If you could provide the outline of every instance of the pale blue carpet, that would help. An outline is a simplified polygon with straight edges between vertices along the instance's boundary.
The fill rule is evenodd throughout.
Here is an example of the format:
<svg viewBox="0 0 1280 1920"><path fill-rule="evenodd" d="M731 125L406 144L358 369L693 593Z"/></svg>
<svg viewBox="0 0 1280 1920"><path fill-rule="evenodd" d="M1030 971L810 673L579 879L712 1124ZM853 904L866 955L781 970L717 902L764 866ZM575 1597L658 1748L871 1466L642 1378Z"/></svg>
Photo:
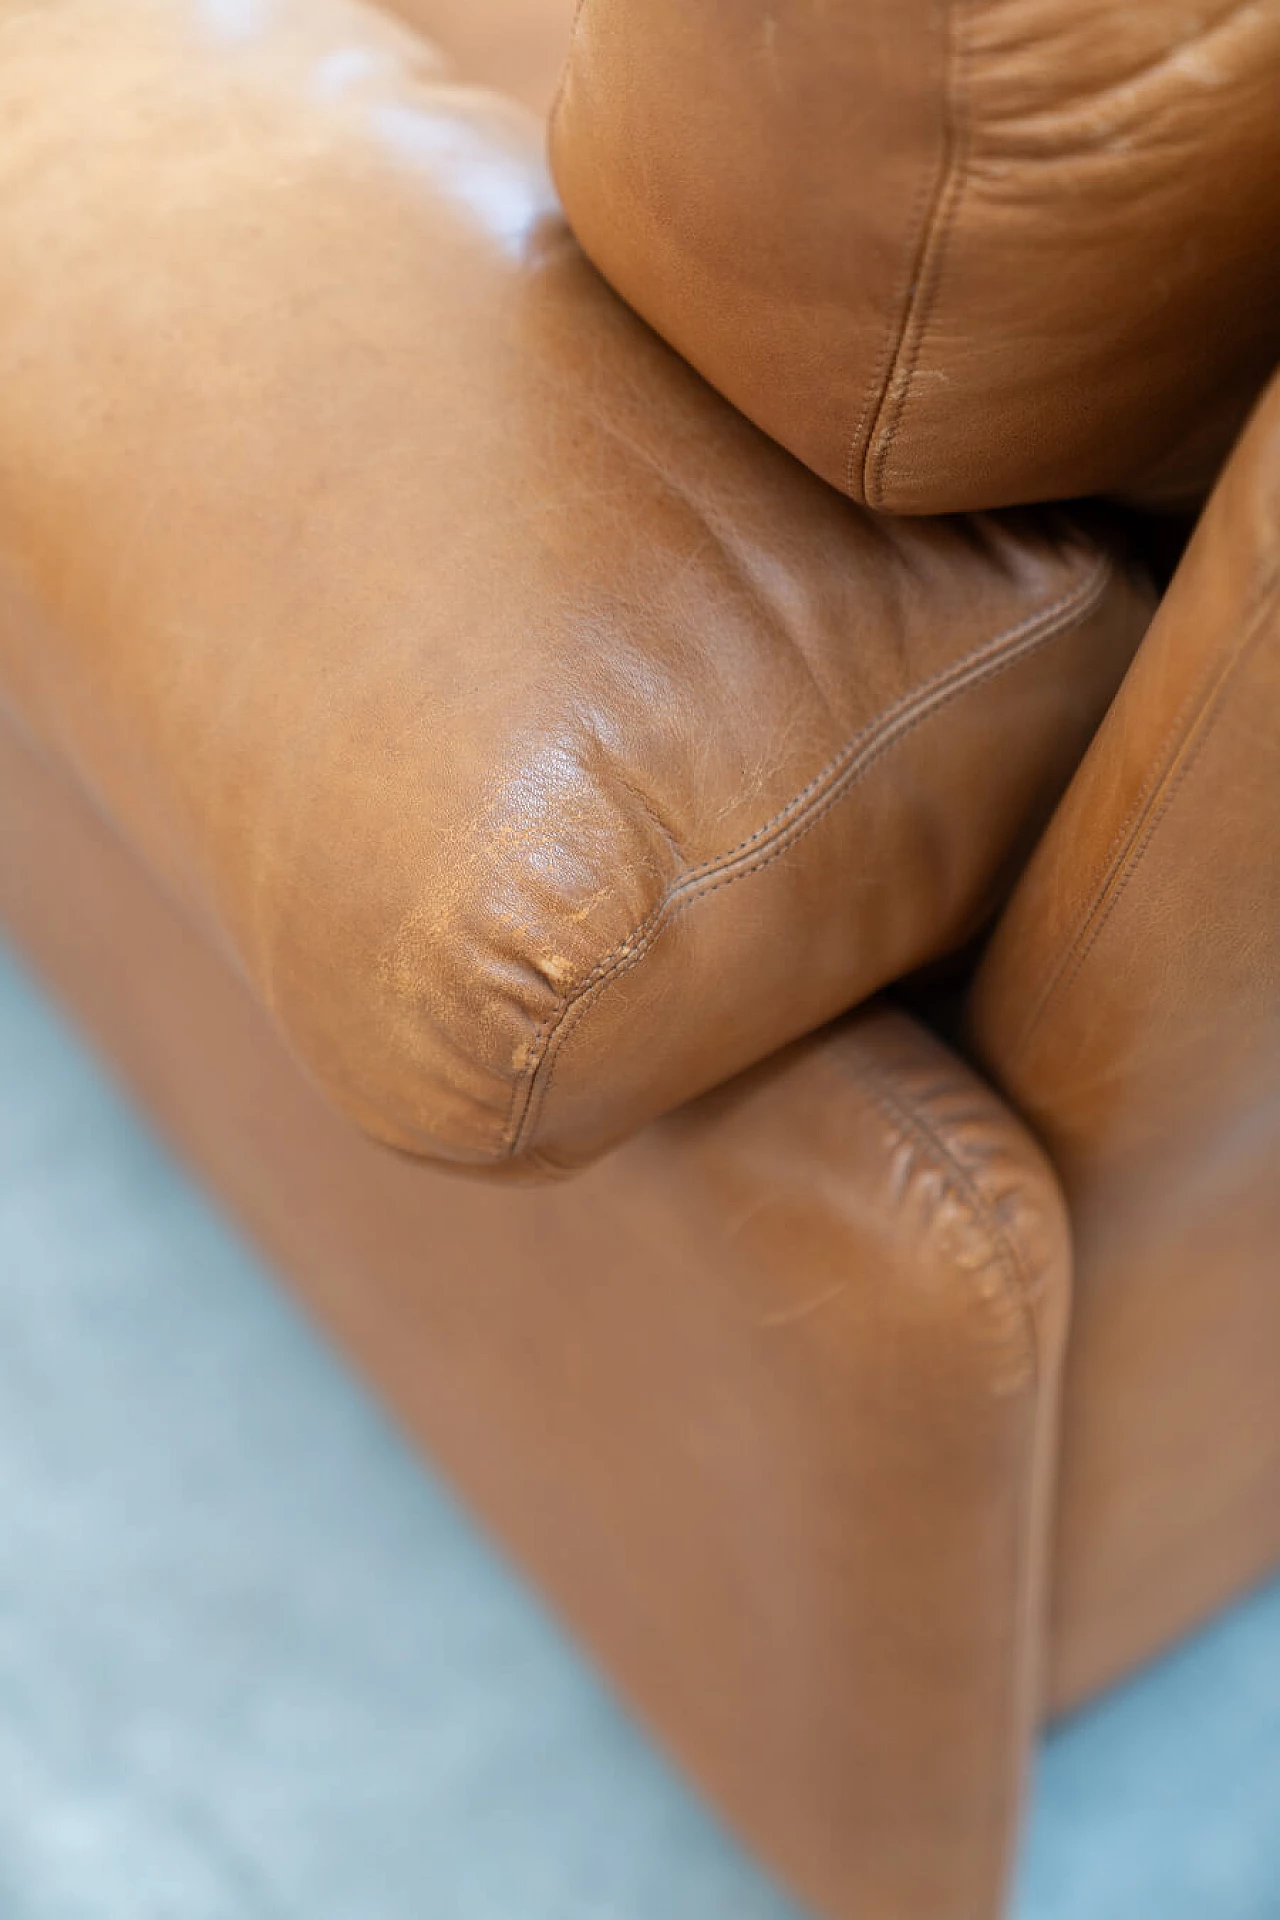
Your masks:
<svg viewBox="0 0 1280 1920"><path fill-rule="evenodd" d="M794 1916L637 1734L532 1600L452 1505L0 953L0 1915L3 1920L786 1920ZM1045 1760L1017 1920L1277 1920L1280 1915L1280 1587L1243 1606L1194 1645L1055 1739Z"/></svg>

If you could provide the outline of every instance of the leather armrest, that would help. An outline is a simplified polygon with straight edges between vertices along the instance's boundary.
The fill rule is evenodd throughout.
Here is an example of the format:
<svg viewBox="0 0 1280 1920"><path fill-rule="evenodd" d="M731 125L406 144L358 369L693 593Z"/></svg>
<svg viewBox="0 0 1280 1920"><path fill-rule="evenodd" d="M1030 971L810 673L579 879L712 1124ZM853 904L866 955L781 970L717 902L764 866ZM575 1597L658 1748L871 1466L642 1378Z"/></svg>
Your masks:
<svg viewBox="0 0 1280 1920"><path fill-rule="evenodd" d="M886 524L840 500L734 413L611 295L568 237L547 180L534 116L448 81L424 44L379 14L336 0L226 10L174 0L63 0L2 18L0 183L0 688L33 733L58 752L160 875L217 929L303 1059L359 1123L405 1150L476 1166L561 1171L770 1052L967 935L1077 761L1147 621L1148 598L1096 531L1058 511L932 524Z"/></svg>
<svg viewBox="0 0 1280 1920"><path fill-rule="evenodd" d="M651 1127L571 1189L497 1194L367 1146L302 1084L255 1005L58 769L38 762L0 714L0 919L158 1120L389 1403L751 1844L823 1912L904 1916L994 1914L1012 1837L1044 1642L1043 1580L1071 1264L1065 1211L1053 1171L1016 1119L935 1037L884 1004L861 1009Z"/></svg>

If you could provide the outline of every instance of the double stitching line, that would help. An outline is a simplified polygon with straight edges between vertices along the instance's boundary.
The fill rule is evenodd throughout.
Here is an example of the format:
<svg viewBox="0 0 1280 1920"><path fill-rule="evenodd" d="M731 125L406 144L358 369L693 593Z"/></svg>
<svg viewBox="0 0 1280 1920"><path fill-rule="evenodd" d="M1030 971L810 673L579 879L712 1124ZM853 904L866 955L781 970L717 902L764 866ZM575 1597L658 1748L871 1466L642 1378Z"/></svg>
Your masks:
<svg viewBox="0 0 1280 1920"><path fill-rule="evenodd" d="M505 1157L519 1155L535 1131L565 1039L603 989L642 960L666 926L699 900L772 864L817 825L886 753L951 703L1049 643L1074 619L1084 617L1100 602L1111 575L1111 560L1102 554L1078 584L1049 605L1006 630L904 696L851 739L825 768L759 829L725 853L692 868L675 880L640 924L560 1001L533 1037L525 1067L515 1081L501 1153Z"/></svg>

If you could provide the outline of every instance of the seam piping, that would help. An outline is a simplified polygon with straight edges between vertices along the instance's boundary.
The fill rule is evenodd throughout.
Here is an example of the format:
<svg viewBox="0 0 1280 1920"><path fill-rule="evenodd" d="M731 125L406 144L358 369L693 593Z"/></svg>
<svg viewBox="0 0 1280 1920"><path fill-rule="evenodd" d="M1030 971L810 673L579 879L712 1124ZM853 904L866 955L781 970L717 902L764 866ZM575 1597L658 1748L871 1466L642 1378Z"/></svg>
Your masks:
<svg viewBox="0 0 1280 1920"><path fill-rule="evenodd" d="M896 347L866 438L863 454L862 496L872 509L882 509L888 458L897 436L940 285L942 260L963 192L964 174L962 163L964 144L960 92L960 36L957 0L948 0L945 23L947 43L943 102L944 137L942 161L916 259L909 304Z"/></svg>
<svg viewBox="0 0 1280 1920"><path fill-rule="evenodd" d="M850 792L881 757L927 719L1058 636L1073 619L1085 617L1100 601L1113 571L1109 556L1101 555L1081 582L1055 601L982 645L905 695L855 735L810 783L786 803L771 819L732 849L692 868L672 882L642 922L562 998L532 1038L526 1064L514 1082L501 1156L518 1155L533 1134L564 1040L593 998L609 983L640 962L665 926L696 901L760 870L784 854Z"/></svg>

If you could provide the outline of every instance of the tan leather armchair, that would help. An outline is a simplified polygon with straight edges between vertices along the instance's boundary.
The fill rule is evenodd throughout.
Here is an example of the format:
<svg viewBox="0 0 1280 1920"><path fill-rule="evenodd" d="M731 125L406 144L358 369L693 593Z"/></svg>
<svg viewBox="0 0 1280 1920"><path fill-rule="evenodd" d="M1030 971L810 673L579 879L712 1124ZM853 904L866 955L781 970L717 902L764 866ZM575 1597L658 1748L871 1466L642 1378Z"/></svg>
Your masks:
<svg viewBox="0 0 1280 1920"><path fill-rule="evenodd" d="M1199 500L1280 343L1280 286L1265 230L1280 8L1227 9L1195 27L1162 5L1099 42L1099 8L858 9L816 46L818 9L761 9L750 45L731 9L588 3L580 12L551 147L569 216L628 308L571 238L544 163L543 110L570 31L567 4L406 4L401 21L346 0L55 0L0 4L0 913L154 1112L739 1829L806 1899L837 1920L996 1920L1036 1726L1153 1653L1280 1559L1280 1314L1271 1162L1280 1067L1272 811L1280 394L1263 402L1157 612L1140 503ZM1055 248L1017 210L1042 211L1065 118L1079 137ZM1080 112L1050 111L1037 33L1078 62ZM1197 253L1125 198L1125 168L1205 235ZM785 189L778 156L842 182L839 205ZM1209 141L1174 209L1171 127ZM1089 319L1104 255L1117 284L1106 326ZM1124 508L1053 504L1085 489L1123 495ZM1095 278L1061 272L1082 232ZM723 118L752 124L735 160Z"/></svg>

